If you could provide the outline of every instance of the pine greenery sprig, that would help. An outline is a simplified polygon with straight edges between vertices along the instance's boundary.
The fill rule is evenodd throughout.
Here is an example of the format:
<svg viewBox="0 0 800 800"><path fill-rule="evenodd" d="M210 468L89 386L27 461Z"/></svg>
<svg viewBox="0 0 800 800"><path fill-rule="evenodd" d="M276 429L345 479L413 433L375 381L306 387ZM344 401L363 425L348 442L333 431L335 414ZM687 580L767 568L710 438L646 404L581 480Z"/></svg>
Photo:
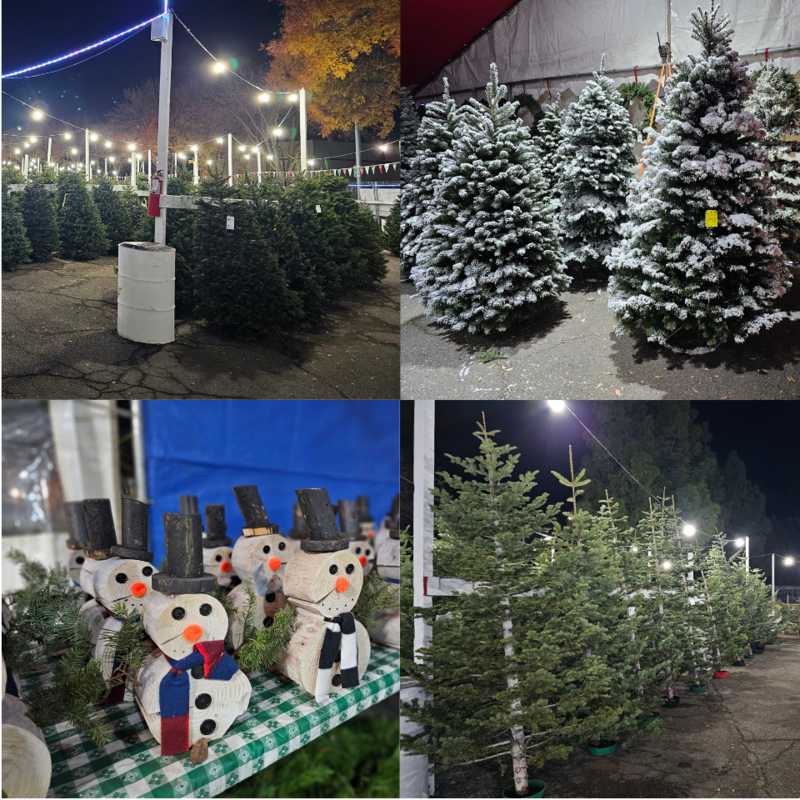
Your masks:
<svg viewBox="0 0 800 800"><path fill-rule="evenodd" d="M8 560L20 567L20 575L25 585L25 589L35 591L44 587L48 578L48 570L44 565L37 561L30 561L23 552L18 549L14 548L8 551L7 556Z"/></svg>
<svg viewBox="0 0 800 800"><path fill-rule="evenodd" d="M100 636L115 653L117 665L113 675L107 683L109 691L116 686L129 682L133 684L138 683L137 677L150 652L147 642L148 638L138 611L134 610L129 610L122 600L114 604L112 611L114 615L121 623L121 628L116 631L103 631Z"/></svg>
<svg viewBox="0 0 800 800"><path fill-rule="evenodd" d="M208 593L218 601L223 607L228 617L234 614L236 610L229 598L230 590L227 588L217 584L212 591Z"/></svg>
<svg viewBox="0 0 800 800"><path fill-rule="evenodd" d="M267 669L274 663L280 652L288 643L291 637L292 627L295 612L293 606L282 609L275 614L272 625L268 628L256 627L254 623L255 614L260 599L253 590L251 581L244 581L243 585L248 596L247 604L234 612L240 617L243 627L243 637L241 645L234 654L234 658L241 669L249 671Z"/></svg>
<svg viewBox="0 0 800 800"><path fill-rule="evenodd" d="M363 586L357 602L353 609L354 617L368 630L376 624L374 613L381 609L396 607L399 602L399 591L397 586L384 578L375 569L365 576Z"/></svg>

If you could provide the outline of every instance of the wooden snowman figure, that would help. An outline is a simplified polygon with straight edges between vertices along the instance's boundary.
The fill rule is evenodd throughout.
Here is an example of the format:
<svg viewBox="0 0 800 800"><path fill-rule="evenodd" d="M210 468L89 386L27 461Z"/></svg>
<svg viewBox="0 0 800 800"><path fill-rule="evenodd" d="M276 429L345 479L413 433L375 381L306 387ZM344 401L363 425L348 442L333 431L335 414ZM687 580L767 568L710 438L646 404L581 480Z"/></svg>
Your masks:
<svg viewBox="0 0 800 800"><path fill-rule="evenodd" d="M398 493L393 499L390 511L384 518L380 526L375 535L374 543L377 552L380 548L383 542L390 537L390 531L399 529L400 525L400 497Z"/></svg>
<svg viewBox="0 0 800 800"><path fill-rule="evenodd" d="M305 523L299 503L293 502L293 522L292 527L288 533L288 541L294 553L300 550L302 540L309 538L308 529Z"/></svg>
<svg viewBox="0 0 800 800"><path fill-rule="evenodd" d="M74 502L65 502L64 506L68 528L68 538L66 543L68 550L66 562L69 577L76 585L80 585L80 573L86 558L84 549L88 543L88 536L85 518L81 502L77 501Z"/></svg>
<svg viewBox="0 0 800 800"><path fill-rule="evenodd" d="M106 498L100 499L87 499L81 502L87 529L88 542L84 549L85 559L81 567L79 582L82 589L91 599L82 605L80 610L87 618L89 625L92 645L96 645L103 625L109 613L95 595L95 574L104 562L113 558L112 547L118 544L110 500Z"/></svg>
<svg viewBox="0 0 800 800"><path fill-rule="evenodd" d="M183 754L202 738L209 741L222 737L239 714L246 710L251 692L250 683L231 657L224 652L224 640L229 622L224 608L216 599L206 594L217 586L214 576L202 571L202 521L199 514L178 514L167 512L164 516L167 572L153 575L153 588L144 605L144 627L159 649L150 655L139 673L135 699L153 736L160 742L162 756Z"/></svg>
<svg viewBox="0 0 800 800"><path fill-rule="evenodd" d="M370 503L369 496L365 495L358 495L356 499L356 503L358 515L358 519L362 534L368 539L374 541L375 533L375 521L369 512L369 507Z"/></svg>
<svg viewBox="0 0 800 800"><path fill-rule="evenodd" d="M354 554L361 565L365 576L372 570L374 564L375 550L372 538L367 538L361 525L360 520L358 501L339 499L337 506L339 515L339 528L341 536L349 541L349 551Z"/></svg>
<svg viewBox="0 0 800 800"><path fill-rule="evenodd" d="M107 680L111 679L117 666L116 651L109 645L108 636L120 630L123 622L112 615L114 606L117 602L123 602L129 612L135 612L141 617L148 596L152 591L152 577L157 571L152 565L153 553L148 551L148 509L147 504L122 496L122 544L111 546L112 558L102 561L93 573L94 597L111 614L103 623L93 656L100 661L103 677ZM107 699L107 706L124 700L133 701L131 685L121 683L112 689Z"/></svg>
<svg viewBox="0 0 800 800"><path fill-rule="evenodd" d="M210 504L204 506L205 516L205 535L202 540L203 556L203 564L206 572L213 575L221 587L235 587L241 583L241 579L236 575L232 562L232 540L226 536L227 526L225 520L225 504Z"/></svg>
<svg viewBox="0 0 800 800"><path fill-rule="evenodd" d="M276 667L322 703L330 693L357 686L366 671L370 655L370 639L365 629L352 614L363 584L363 570L355 555L348 550L348 541L340 537L331 503L326 489L301 489L296 492L310 535L301 545L301 550L289 561L284 574L284 590L290 602L298 610L293 623L291 639L276 661Z"/></svg>
<svg viewBox="0 0 800 800"><path fill-rule="evenodd" d="M384 539L377 554L376 569L381 576L399 587L400 579L400 531L396 529L389 529L389 538ZM377 610L374 614L375 624L370 631L370 636L373 642L397 648L400 646L400 610L398 605L391 608Z"/></svg>
<svg viewBox="0 0 800 800"><path fill-rule="evenodd" d="M288 541L278 533L278 526L270 523L257 486L250 485L233 487L233 491L245 522L241 537L235 543L232 557L233 567L241 581L248 581L258 597L259 604L255 613L254 624L270 628L277 612L289 604L283 590L283 576L286 565L294 553ZM230 619L227 644L235 650L242 644L243 622L240 614L233 614ZM231 591L229 598L236 610L245 609L250 601L245 585L241 583Z"/></svg>

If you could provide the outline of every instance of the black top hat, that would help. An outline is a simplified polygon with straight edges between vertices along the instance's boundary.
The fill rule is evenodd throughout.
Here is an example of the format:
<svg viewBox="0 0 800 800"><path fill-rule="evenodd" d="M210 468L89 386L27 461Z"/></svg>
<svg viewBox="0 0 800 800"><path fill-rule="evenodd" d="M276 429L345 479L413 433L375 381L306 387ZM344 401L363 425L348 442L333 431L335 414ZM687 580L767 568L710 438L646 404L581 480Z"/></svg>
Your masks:
<svg viewBox="0 0 800 800"><path fill-rule="evenodd" d="M393 499L391 509L388 516L389 518L389 527L399 529L400 523L400 496L398 493Z"/></svg>
<svg viewBox="0 0 800 800"><path fill-rule="evenodd" d="M73 550L82 549L88 544L88 534L86 521L81 502L65 502L64 506L66 514L68 527L68 538L66 543L68 548Z"/></svg>
<svg viewBox="0 0 800 800"><path fill-rule="evenodd" d="M358 512L358 519L359 523L374 523L374 517L370 515L369 510L370 501L368 495L358 495L356 501Z"/></svg>
<svg viewBox="0 0 800 800"><path fill-rule="evenodd" d="M181 514L199 514L198 496L194 495L179 495L179 506Z"/></svg>
<svg viewBox="0 0 800 800"><path fill-rule="evenodd" d="M206 536L202 540L202 546L205 548L215 548L225 546L230 546L232 542L231 538L225 535L227 528L225 521L225 508L224 504L211 504L204 507L205 515L205 526Z"/></svg>
<svg viewBox="0 0 800 800"><path fill-rule="evenodd" d="M340 498L338 502L339 524L340 533L343 538L351 541L364 538L361 532L359 521L359 514L357 502Z"/></svg>
<svg viewBox="0 0 800 800"><path fill-rule="evenodd" d="M293 502L293 523L292 527L288 533L288 538L300 540L308 538L309 534L308 529L303 516L302 511L298 502Z"/></svg>
<svg viewBox="0 0 800 800"><path fill-rule="evenodd" d="M257 486L253 485L231 487L234 493L245 522L245 527L253 529L266 528L269 533L278 533L279 525L270 523L258 490Z"/></svg>
<svg viewBox="0 0 800 800"><path fill-rule="evenodd" d="M202 520L199 514L179 514L167 512L163 513L166 548L167 571L155 573L152 578L152 589L165 594L211 593L217 583L215 577L203 571L202 552Z"/></svg>
<svg viewBox="0 0 800 800"><path fill-rule="evenodd" d="M88 542L84 550L87 557L98 560L104 560L113 557L111 548L117 544L117 540L110 499L87 499L82 501L82 506L84 513L88 535Z"/></svg>
<svg viewBox="0 0 800 800"><path fill-rule="evenodd" d="M122 497L122 545L113 545L110 552L115 556L152 562L154 554L148 551L148 509L147 504L128 497Z"/></svg>
<svg viewBox="0 0 800 800"><path fill-rule="evenodd" d="M301 550L308 552L333 552L349 548L348 540L341 537L337 527L334 513L329 498L327 490L323 488L297 489L296 494L302 510L305 521L309 529L309 537L301 541Z"/></svg>

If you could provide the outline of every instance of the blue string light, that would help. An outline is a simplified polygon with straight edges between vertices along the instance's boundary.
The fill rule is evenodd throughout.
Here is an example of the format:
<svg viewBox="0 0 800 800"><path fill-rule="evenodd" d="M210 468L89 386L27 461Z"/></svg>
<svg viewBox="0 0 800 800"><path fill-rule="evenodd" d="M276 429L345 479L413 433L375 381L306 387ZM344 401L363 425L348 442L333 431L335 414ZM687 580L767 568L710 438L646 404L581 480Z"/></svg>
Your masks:
<svg viewBox="0 0 800 800"><path fill-rule="evenodd" d="M20 70L2 75L3 79L15 77L65 60L76 56L101 46L121 37L133 32L151 23L161 15L158 15L123 31L81 49L69 53L58 58L54 59ZM165 0L165 14L168 1L169 0Z"/></svg>

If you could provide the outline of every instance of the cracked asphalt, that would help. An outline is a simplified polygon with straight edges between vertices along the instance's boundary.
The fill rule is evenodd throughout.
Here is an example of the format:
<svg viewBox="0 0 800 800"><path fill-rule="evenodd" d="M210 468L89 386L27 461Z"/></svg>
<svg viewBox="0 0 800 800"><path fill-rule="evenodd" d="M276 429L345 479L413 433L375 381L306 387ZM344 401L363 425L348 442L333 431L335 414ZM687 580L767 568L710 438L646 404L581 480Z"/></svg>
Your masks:
<svg viewBox="0 0 800 800"><path fill-rule="evenodd" d="M643 334L618 337L613 334L614 316L608 307L604 284L584 282L567 291L542 314L521 329L504 336L493 337L453 334L430 320L412 296L416 288L410 283L401 284L401 397L405 399L618 399L800 399L800 272L795 273L794 286L781 301L788 318L742 345L726 344L710 354L691 356L678 354L647 342ZM496 348L505 359L479 364L477 355Z"/></svg>
<svg viewBox="0 0 800 800"><path fill-rule="evenodd" d="M117 335L117 292L116 257L106 257L89 262L59 261L25 265L3 273L2 362L4 399L142 399L165 398L248 399L298 398L321 399L396 399L399 395L399 259L389 257L387 276L376 288L355 293L333 308L330 318L309 333L255 342L231 339L192 319L176 319L176 340L168 345L141 345Z"/></svg>
<svg viewBox="0 0 800 800"><path fill-rule="evenodd" d="M797 798L800 787L800 639L794 635L766 648L765 653L741 668L730 667L727 679L712 680L705 693L690 693L685 686L677 686L681 704L675 709L662 709L661 716L666 719L662 734L638 739L627 748L618 747L610 756L596 757L577 751L567 759L549 761L542 770L532 770L529 776L546 782L545 797L663 797L694 797ZM510 759L504 777L493 762L453 768L436 776L436 797L500 797L503 789L511 783Z"/></svg>

